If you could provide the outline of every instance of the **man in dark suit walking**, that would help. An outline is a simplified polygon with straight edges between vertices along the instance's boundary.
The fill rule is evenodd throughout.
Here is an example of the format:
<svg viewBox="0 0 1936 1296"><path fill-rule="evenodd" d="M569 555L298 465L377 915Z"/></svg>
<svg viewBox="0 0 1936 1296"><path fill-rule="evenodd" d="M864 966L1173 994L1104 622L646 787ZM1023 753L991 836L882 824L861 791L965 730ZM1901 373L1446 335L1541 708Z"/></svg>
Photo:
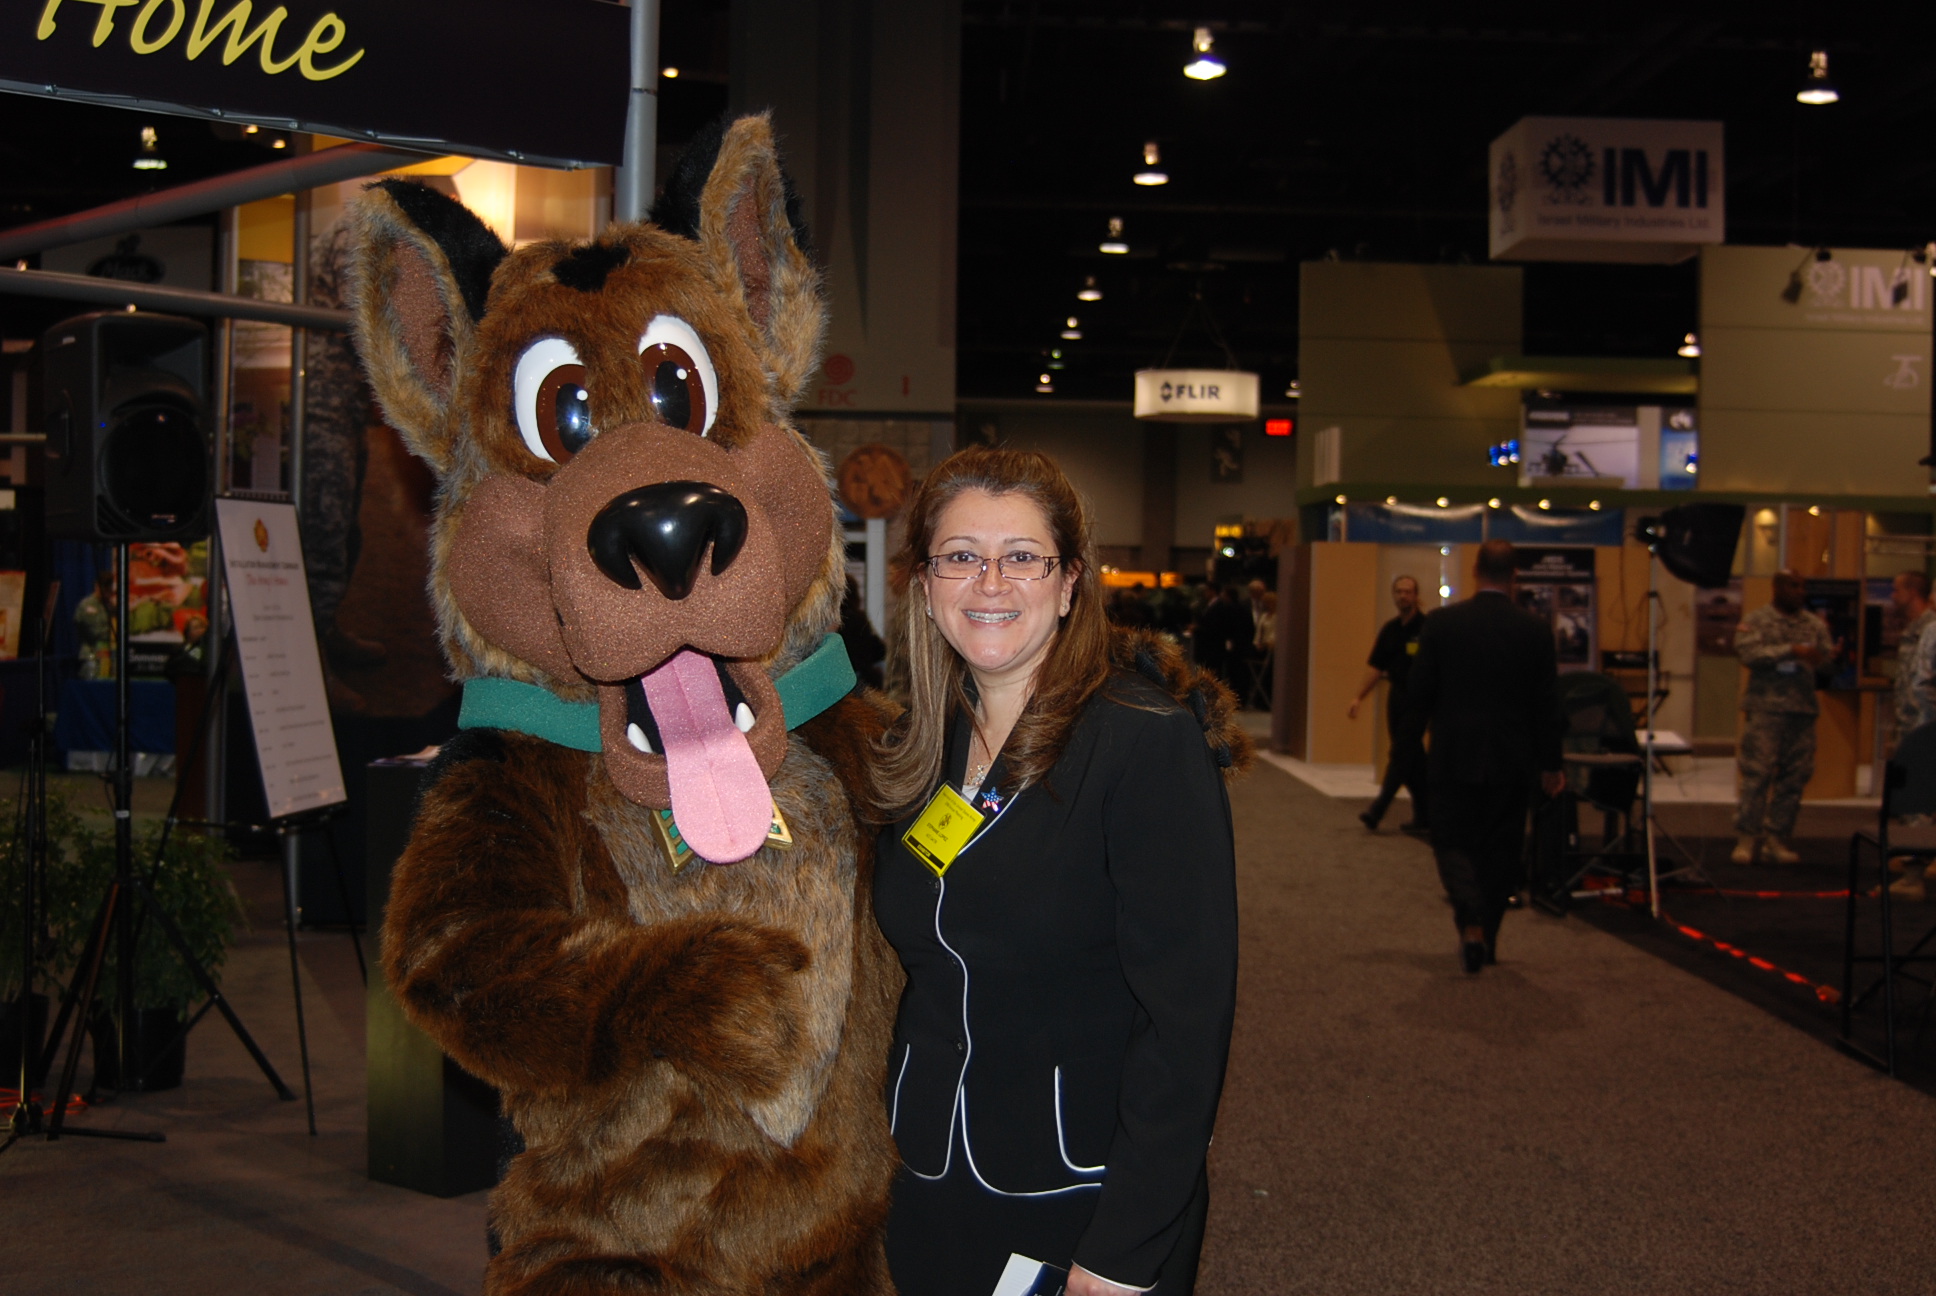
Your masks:
<svg viewBox="0 0 1936 1296"><path fill-rule="evenodd" d="M1554 639L1548 625L1513 604L1514 552L1509 542L1494 540L1481 545L1475 567L1475 594L1427 615L1408 684L1412 703L1430 718L1429 779L1433 846L1442 882L1453 903L1465 970L1472 974L1494 960L1499 922L1519 881L1528 804L1535 784L1550 798L1562 785Z"/></svg>

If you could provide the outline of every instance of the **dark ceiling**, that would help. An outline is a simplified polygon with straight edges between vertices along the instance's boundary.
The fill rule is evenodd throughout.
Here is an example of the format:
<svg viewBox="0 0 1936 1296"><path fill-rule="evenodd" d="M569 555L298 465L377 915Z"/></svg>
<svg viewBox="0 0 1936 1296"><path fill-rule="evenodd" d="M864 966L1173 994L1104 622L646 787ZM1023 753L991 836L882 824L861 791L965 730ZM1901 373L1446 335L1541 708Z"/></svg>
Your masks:
<svg viewBox="0 0 1936 1296"><path fill-rule="evenodd" d="M1906 6L1759 4L1340 4L1223 3L1210 13L1133 0L963 0L959 392L976 397L1029 395L1052 347L1065 351L1054 397L1127 399L1132 371L1166 357L1198 292L1242 363L1264 370L1269 400L1296 374L1297 263L1314 258L1484 262L1487 144L1524 114L1714 118L1726 123L1728 238L1736 243L1919 247L1936 232L1936 45ZM0 95L0 225L16 224L263 161L274 154L223 126ZM1526 350L1546 354L1668 355L1696 319L1694 267L1528 266ZM665 0L663 54L683 75L662 85L662 141L673 145L726 105L726 0ZM1818 109L1794 101L1810 48L1827 48L1843 102ZM1229 75L1202 83L1182 76L1193 26L1210 25ZM59 304L0 298L0 333L24 337L59 316ZM149 174L130 170L139 124L157 123L171 169ZM1171 183L1150 189L1131 183L1145 140L1158 142ZM1178 362L1223 363L1206 329L1193 322L1175 351ZM1105 256L1096 250L1110 215L1126 219L1129 256ZM1096 275L1105 300L1083 305L1073 295L1086 274ZM1056 337L1070 313L1081 319L1082 341Z"/></svg>
<svg viewBox="0 0 1936 1296"><path fill-rule="evenodd" d="M1133 369L1162 361L1199 290L1242 362L1264 369L1268 400L1296 373L1297 262L1327 257L1416 262L1485 262L1487 145L1525 114L1687 118L1726 123L1728 241L1908 247L1936 237L1936 47L1905 6L1754 4L1310 4L1225 3L1208 12L1134 0L965 0L963 56L959 389L966 396L1026 396L1051 346L1065 349L1055 396L1126 399ZM1696 318L1692 264L1666 268L1536 265L1527 268L1526 347L1530 353L1669 356ZM1806 108L1794 99L1812 48L1827 48L1841 104ZM1192 26L1210 24L1229 74L1202 84L1183 77ZM1145 140L1158 141L1170 184L1146 189L1131 183ZM1111 214L1125 218L1131 254L1107 257L1096 250ZM1222 363L1205 330L1191 326L1177 359ZM1096 274L1105 300L1083 307L1073 295L1085 274ZM1068 313L1079 315L1083 340L1062 344L1056 335Z"/></svg>

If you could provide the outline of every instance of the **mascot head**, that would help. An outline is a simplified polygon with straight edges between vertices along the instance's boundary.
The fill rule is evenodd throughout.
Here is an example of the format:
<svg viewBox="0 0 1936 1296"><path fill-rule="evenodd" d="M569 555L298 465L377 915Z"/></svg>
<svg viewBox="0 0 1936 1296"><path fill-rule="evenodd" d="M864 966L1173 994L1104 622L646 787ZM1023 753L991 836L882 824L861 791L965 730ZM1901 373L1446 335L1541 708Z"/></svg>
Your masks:
<svg viewBox="0 0 1936 1296"><path fill-rule="evenodd" d="M672 810L686 843L718 863L747 857L766 839L772 805L767 785L787 751L787 724L773 679L811 654L837 620L844 559L822 459L789 424L790 410L817 365L827 312L765 117L747 117L702 136L675 170L650 223L613 226L594 242L539 242L511 252L464 206L420 184L389 179L370 186L358 208L352 279L356 343L387 418L439 477L430 587L447 655L457 678L514 680L586 709L596 703L596 742L613 785L639 806Z"/></svg>

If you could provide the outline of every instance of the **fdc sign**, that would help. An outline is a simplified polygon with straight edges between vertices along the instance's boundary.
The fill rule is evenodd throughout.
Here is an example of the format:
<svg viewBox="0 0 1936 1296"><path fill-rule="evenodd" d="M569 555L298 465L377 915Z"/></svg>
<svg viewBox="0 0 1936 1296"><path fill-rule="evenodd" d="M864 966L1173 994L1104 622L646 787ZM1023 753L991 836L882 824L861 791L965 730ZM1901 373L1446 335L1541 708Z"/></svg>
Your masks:
<svg viewBox="0 0 1936 1296"><path fill-rule="evenodd" d="M1493 142L1490 154L1490 256L1495 259L1674 263L1692 256L1702 244L1721 244L1725 238L1723 126L1718 122L1527 117Z"/></svg>

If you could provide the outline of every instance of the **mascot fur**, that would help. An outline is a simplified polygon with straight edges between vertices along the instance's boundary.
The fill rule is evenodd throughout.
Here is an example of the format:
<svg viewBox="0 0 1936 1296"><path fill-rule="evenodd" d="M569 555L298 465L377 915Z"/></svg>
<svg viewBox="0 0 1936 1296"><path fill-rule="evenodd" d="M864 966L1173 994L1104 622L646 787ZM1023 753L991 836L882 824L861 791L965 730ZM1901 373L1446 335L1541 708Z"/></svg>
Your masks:
<svg viewBox="0 0 1936 1296"><path fill-rule="evenodd" d="M710 132L681 160L650 223L616 226L591 243L542 242L511 252L465 207L413 182L379 181L360 202L353 258L356 342L387 418L439 479L430 586L449 663L465 687L462 730L433 764L386 914L383 964L407 1016L468 1070L496 1086L525 1143L491 1201L500 1250L486 1276L489 1293L892 1293L879 1237L895 1158L880 1094L901 972L870 916L872 838L857 821L861 766L882 716L857 695L836 628L845 562L822 459L789 424L789 412L817 365L827 310L763 116Z"/></svg>

